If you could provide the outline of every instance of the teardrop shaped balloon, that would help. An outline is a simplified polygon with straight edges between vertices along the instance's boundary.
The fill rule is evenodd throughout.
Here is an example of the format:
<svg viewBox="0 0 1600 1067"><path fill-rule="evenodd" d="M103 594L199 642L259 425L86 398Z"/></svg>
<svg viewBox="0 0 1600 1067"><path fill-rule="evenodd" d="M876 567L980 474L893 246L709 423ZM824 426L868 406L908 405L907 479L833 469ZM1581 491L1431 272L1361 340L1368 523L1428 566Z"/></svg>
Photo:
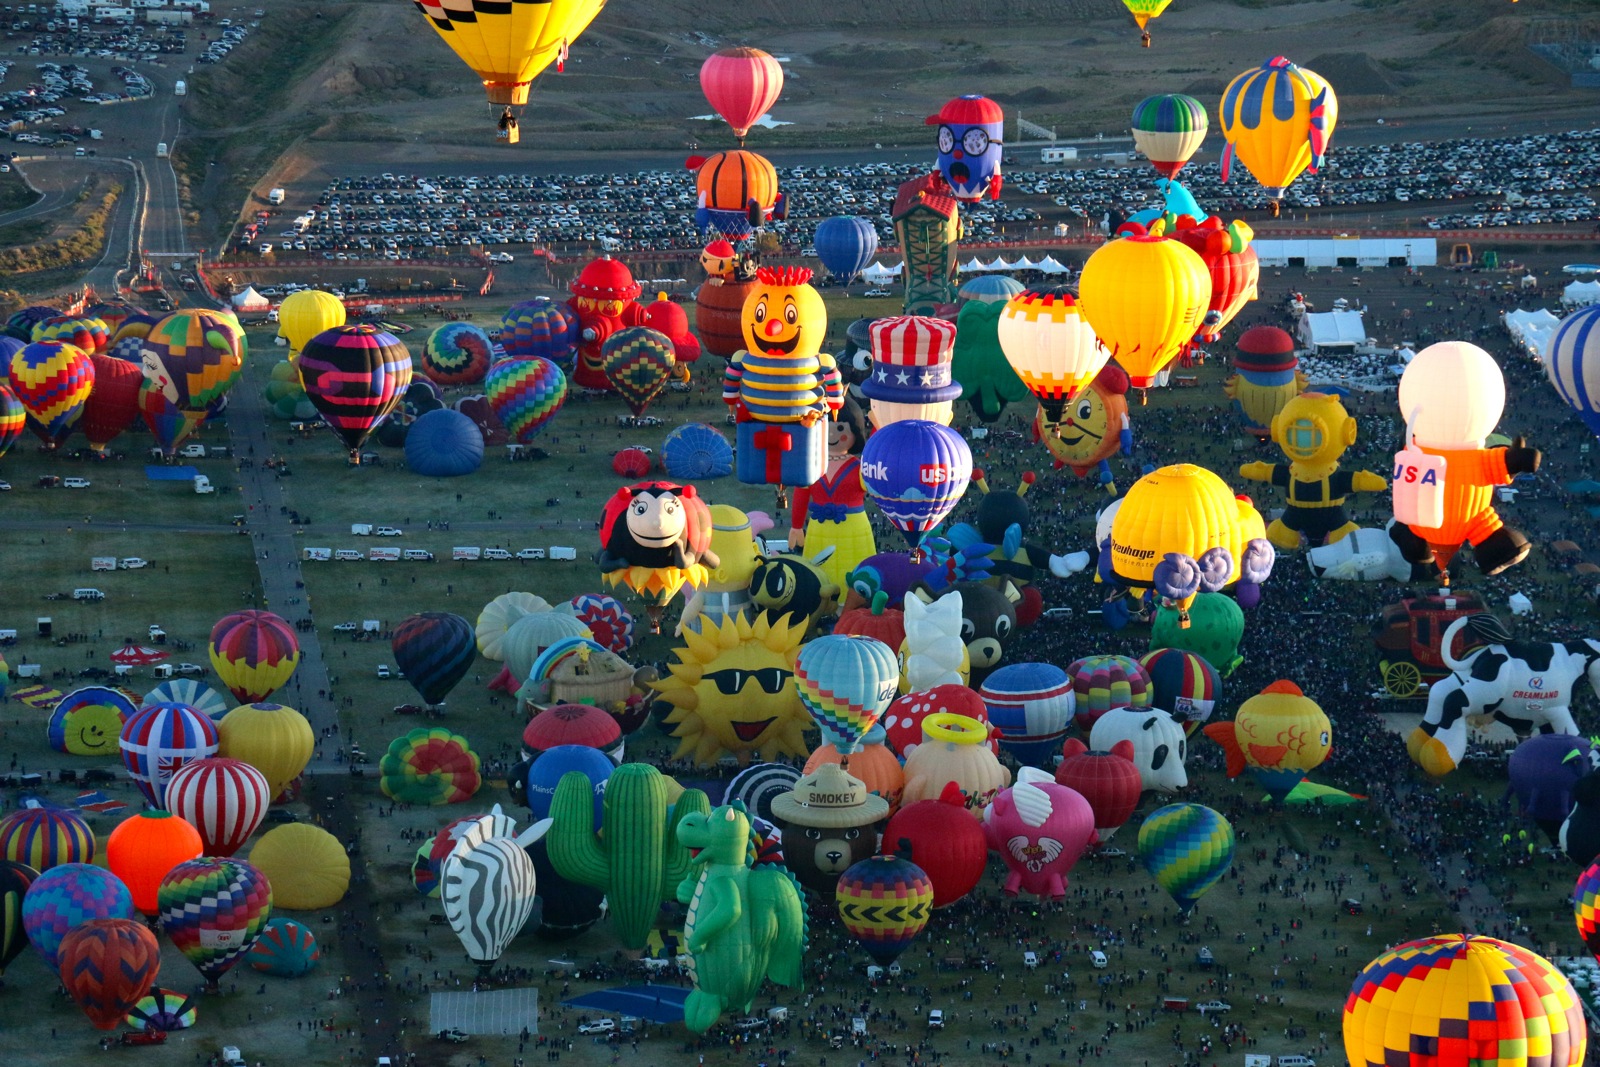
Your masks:
<svg viewBox="0 0 1600 1067"><path fill-rule="evenodd" d="M227 614L215 624L211 633L209 649L211 663L218 676L241 704L264 701L290 679L301 657L298 640L293 629L286 620L272 612L256 609L248 609Z"/></svg>
<svg viewBox="0 0 1600 1067"><path fill-rule="evenodd" d="M425 612L408 616L395 627L391 647L398 667L426 703L431 706L440 704L471 668L477 654L473 624L461 616L443 612Z"/></svg>
<svg viewBox="0 0 1600 1067"><path fill-rule="evenodd" d="M258 868L242 860L204 857L175 865L161 881L158 893L161 928L214 988L218 979L247 953L272 915L272 890L269 880Z"/></svg>
<svg viewBox="0 0 1600 1067"><path fill-rule="evenodd" d="M30 428L51 448L57 447L70 435L78 420L94 384L94 367L89 354L71 344L55 341L30 343L12 355L9 373L9 385L29 417Z"/></svg>
<svg viewBox="0 0 1600 1067"><path fill-rule="evenodd" d="M1205 106L1193 97L1181 94L1165 94L1148 97L1135 106L1132 117L1131 130L1136 148L1146 156L1155 170L1167 178L1173 178L1204 142L1208 129L1208 119Z"/></svg>
<svg viewBox="0 0 1600 1067"><path fill-rule="evenodd" d="M143 996L153 987L160 969L160 951L156 937L144 924L129 918L94 919L73 930L62 940L58 973L63 986L97 1029L115 1030Z"/></svg>
<svg viewBox="0 0 1600 1067"><path fill-rule="evenodd" d="M620 330L606 339L602 346L602 369L606 378L636 416L641 415L659 394L673 375L675 364L674 348L669 338L652 328L639 326Z"/></svg>
<svg viewBox="0 0 1600 1067"><path fill-rule="evenodd" d="M768 52L752 47L733 47L716 51L704 61L699 76L702 92L715 111L729 124L741 146L752 125L777 101L783 89L784 77L782 66Z"/></svg>
<svg viewBox="0 0 1600 1067"><path fill-rule="evenodd" d="M360 450L369 435L398 407L412 379L413 363L408 348L394 336L372 325L347 325L322 332L305 343L298 365L308 398L358 463Z"/></svg>
<svg viewBox="0 0 1600 1067"><path fill-rule="evenodd" d="M924 535L946 518L960 500L971 480L973 464L970 448L958 432L936 422L920 420L901 420L881 429L868 438L861 457L861 475L867 493L902 534L911 548L915 549Z"/></svg>
<svg viewBox="0 0 1600 1067"><path fill-rule="evenodd" d="M490 406L514 441L520 444L528 444L557 414L567 398L568 385L565 373L551 360L539 357L521 357L502 360L489 368L486 383L486 394Z"/></svg>
<svg viewBox="0 0 1600 1067"><path fill-rule="evenodd" d="M103 452L108 444L132 425L139 415L139 393L145 378L140 367L108 355L98 353L91 356L94 369L94 385L85 403L79 425L93 450Z"/></svg>
<svg viewBox="0 0 1600 1067"><path fill-rule="evenodd" d="M921 867L899 856L874 856L851 865L839 878L836 899L842 922L874 960L886 966L894 961L927 925L933 906L933 884Z"/></svg>
<svg viewBox="0 0 1600 1067"><path fill-rule="evenodd" d="M249 345L242 327L231 314L190 308L170 315L152 327L143 344L142 364L146 378L168 400L181 410L202 412L224 395L240 377Z"/></svg>
<svg viewBox="0 0 1600 1067"><path fill-rule="evenodd" d="M1201 804L1179 803L1160 808L1145 819L1138 833L1138 852L1145 867L1185 914L1191 912L1200 897L1228 872L1234 853L1235 837L1230 822L1218 812Z"/></svg>
<svg viewBox="0 0 1600 1067"><path fill-rule="evenodd" d="M814 639L801 647L795 666L796 691L822 732L824 741L834 744L841 755L847 756L860 748L860 740L879 720L896 695L900 669L895 651L872 637L832 634Z"/></svg>

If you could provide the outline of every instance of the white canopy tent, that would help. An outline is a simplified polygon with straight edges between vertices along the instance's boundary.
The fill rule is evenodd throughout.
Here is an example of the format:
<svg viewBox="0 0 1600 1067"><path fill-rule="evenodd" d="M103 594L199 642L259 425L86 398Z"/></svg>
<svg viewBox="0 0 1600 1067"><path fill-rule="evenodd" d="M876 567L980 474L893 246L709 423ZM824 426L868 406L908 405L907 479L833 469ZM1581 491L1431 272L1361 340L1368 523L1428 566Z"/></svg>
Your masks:
<svg viewBox="0 0 1600 1067"><path fill-rule="evenodd" d="M1600 303L1600 282L1590 281L1576 281L1566 286L1563 292L1562 304L1569 307L1581 307Z"/></svg>
<svg viewBox="0 0 1600 1067"><path fill-rule="evenodd" d="M1508 608L1514 616L1523 616L1530 615L1533 610L1533 604L1530 598L1519 592L1514 592L1508 599Z"/></svg>
<svg viewBox="0 0 1600 1067"><path fill-rule="evenodd" d="M1051 255L1047 255L1037 264L1036 269L1045 274L1050 275L1070 273L1070 269L1059 262Z"/></svg>
<svg viewBox="0 0 1600 1067"><path fill-rule="evenodd" d="M253 286L247 286L245 290L234 295L231 299L232 306L236 309L243 311L267 311L271 305L269 300L261 295Z"/></svg>
<svg viewBox="0 0 1600 1067"><path fill-rule="evenodd" d="M958 267L958 273L964 274L973 273L980 273L990 269L974 257Z"/></svg>
<svg viewBox="0 0 1600 1067"><path fill-rule="evenodd" d="M870 283L880 283L899 277L903 268L903 262L898 262L891 268L874 261L860 273L863 279Z"/></svg>
<svg viewBox="0 0 1600 1067"><path fill-rule="evenodd" d="M1541 357L1548 347L1549 340L1559 325L1560 318L1546 309L1523 311L1519 309L1504 313L1502 317L1505 326L1512 339L1529 354Z"/></svg>
<svg viewBox="0 0 1600 1067"><path fill-rule="evenodd" d="M1310 312L1302 316L1298 325L1299 339L1302 345L1313 352L1324 352L1332 350L1352 351L1356 346L1367 344L1367 335L1360 311L1334 311L1323 313Z"/></svg>

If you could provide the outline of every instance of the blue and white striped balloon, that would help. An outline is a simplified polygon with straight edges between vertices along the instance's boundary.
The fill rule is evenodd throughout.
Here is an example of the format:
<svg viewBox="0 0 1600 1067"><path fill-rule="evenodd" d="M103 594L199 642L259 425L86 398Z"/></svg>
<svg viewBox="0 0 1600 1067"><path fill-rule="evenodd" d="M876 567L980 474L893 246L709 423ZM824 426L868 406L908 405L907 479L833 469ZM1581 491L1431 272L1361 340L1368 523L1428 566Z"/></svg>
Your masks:
<svg viewBox="0 0 1600 1067"><path fill-rule="evenodd" d="M1547 372L1552 384L1565 402L1574 409L1591 431L1600 436L1600 305L1591 305L1575 312L1563 320L1552 336L1545 357Z"/></svg>

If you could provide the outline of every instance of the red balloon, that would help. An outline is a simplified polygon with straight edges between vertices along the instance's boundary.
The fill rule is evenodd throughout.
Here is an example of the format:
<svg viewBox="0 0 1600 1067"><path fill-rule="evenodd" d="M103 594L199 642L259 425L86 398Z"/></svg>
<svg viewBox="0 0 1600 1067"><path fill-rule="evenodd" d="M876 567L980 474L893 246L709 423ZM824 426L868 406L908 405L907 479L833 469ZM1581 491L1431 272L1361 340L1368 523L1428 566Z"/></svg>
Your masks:
<svg viewBox="0 0 1600 1067"><path fill-rule="evenodd" d="M107 444L131 426L139 414L139 393L145 378L141 365L97 353L90 356L94 369L94 385L85 403L78 425L95 451L103 451Z"/></svg>
<svg viewBox="0 0 1600 1067"><path fill-rule="evenodd" d="M935 908L945 907L970 893L984 873L989 850L981 824L968 813L958 785L951 781L937 800L924 800L902 807L889 820L883 836L883 849L890 854L900 853L924 871L933 884Z"/></svg>
<svg viewBox="0 0 1600 1067"><path fill-rule="evenodd" d="M160 953L156 937L143 923L130 919L95 919L74 928L62 940L59 952L59 976L62 984L95 1026L103 1031L116 1029L135 1005L153 986L159 971Z"/></svg>
<svg viewBox="0 0 1600 1067"><path fill-rule="evenodd" d="M974 718L987 725L989 719L987 707L977 692L963 685L948 683L926 691L905 694L891 703L880 721L885 731L887 742L897 755L904 759L923 741L922 721L927 715L939 712L948 712ZM993 750L998 751L997 745L991 744Z"/></svg>
<svg viewBox="0 0 1600 1067"><path fill-rule="evenodd" d="M741 143L752 125L776 102L782 91L784 78L782 67L771 55L759 49L747 47L735 47L718 51L706 59L700 71L700 80L703 93L713 109L727 121Z"/></svg>
<svg viewBox="0 0 1600 1067"><path fill-rule="evenodd" d="M641 448L631 447L616 452L612 462L612 468L615 473L624 478L637 480L645 477L651 469L651 456Z"/></svg>
<svg viewBox="0 0 1600 1067"><path fill-rule="evenodd" d="M222 757L209 757L186 764L169 779L165 800L172 812L193 826L204 843L204 856L232 857L261 824L271 800L269 780L257 768L240 760Z"/></svg>
<svg viewBox="0 0 1600 1067"><path fill-rule="evenodd" d="M1064 759L1055 772L1056 783L1077 791L1087 800L1094 813L1096 828L1101 844L1105 843L1132 815L1138 805L1142 789L1141 777L1134 759L1134 747L1131 741L1118 741L1109 752L1089 751L1082 741L1075 738L1066 741L1063 747Z"/></svg>

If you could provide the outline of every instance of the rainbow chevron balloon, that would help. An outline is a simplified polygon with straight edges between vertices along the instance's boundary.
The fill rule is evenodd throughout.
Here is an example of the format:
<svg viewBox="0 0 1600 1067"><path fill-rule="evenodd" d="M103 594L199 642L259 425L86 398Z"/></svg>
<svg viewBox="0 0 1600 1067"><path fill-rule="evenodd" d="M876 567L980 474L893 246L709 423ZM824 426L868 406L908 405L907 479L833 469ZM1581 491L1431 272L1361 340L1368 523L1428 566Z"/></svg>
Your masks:
<svg viewBox="0 0 1600 1067"><path fill-rule="evenodd" d="M260 870L243 860L203 857L177 865L162 879L158 892L161 925L174 944L212 985L251 949L272 915L272 890L269 880Z"/></svg>
<svg viewBox="0 0 1600 1067"><path fill-rule="evenodd" d="M885 644L871 637L833 634L818 638L801 647L795 670L796 688L801 700L823 732L825 741L832 742L843 756L858 750L861 737L876 724L897 693L899 670L895 652Z"/></svg>
<svg viewBox="0 0 1600 1067"><path fill-rule="evenodd" d="M874 856L853 865L839 877L836 901L842 921L872 958L885 966L893 962L926 926L933 906L933 884L927 874L914 863L896 856Z"/></svg>
<svg viewBox="0 0 1600 1067"><path fill-rule="evenodd" d="M0 384L0 457L2 457L19 438L26 424L26 411L12 390L6 384Z"/></svg>
<svg viewBox="0 0 1600 1067"><path fill-rule="evenodd" d="M553 362L541 356L507 358L492 365L487 372L486 393L490 406L515 442L526 445L551 421L564 404L568 389L566 374Z"/></svg>
<svg viewBox="0 0 1600 1067"><path fill-rule="evenodd" d="M31 343L12 355L10 367L10 386L32 421L34 431L50 446L58 445L69 436L78 419L93 386L94 370L90 355L72 344L56 341Z"/></svg>
<svg viewBox="0 0 1600 1067"><path fill-rule="evenodd" d="M109 343L109 331L106 323L97 318L86 316L57 316L36 323L33 328L32 341L62 341L73 345L88 353L103 352Z"/></svg>
<svg viewBox="0 0 1600 1067"><path fill-rule="evenodd" d="M1145 819L1139 830L1138 850L1146 868L1186 915L1196 903L1230 868L1236 839L1231 824L1220 813L1206 806L1192 803L1177 803L1160 808Z"/></svg>
<svg viewBox="0 0 1600 1067"><path fill-rule="evenodd" d="M1585 945L1591 953L1600 959L1600 862L1592 864L1579 875L1575 885L1572 900L1576 925Z"/></svg>

